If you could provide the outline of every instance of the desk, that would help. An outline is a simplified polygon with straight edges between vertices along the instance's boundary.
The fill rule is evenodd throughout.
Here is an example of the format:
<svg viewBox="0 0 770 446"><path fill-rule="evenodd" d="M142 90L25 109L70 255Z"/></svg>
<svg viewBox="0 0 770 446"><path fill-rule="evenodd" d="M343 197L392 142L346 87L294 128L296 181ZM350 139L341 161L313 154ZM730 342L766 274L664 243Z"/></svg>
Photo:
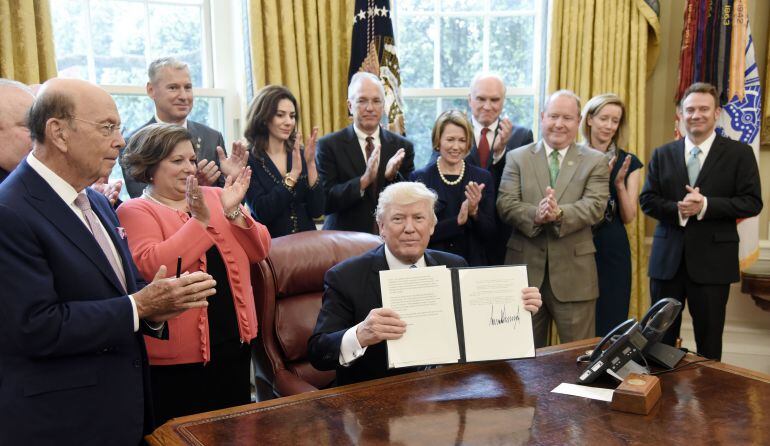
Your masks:
<svg viewBox="0 0 770 446"><path fill-rule="evenodd" d="M242 406L175 419L156 430L147 440L154 445L238 445L242 444L311 445L393 444L438 446L448 444L599 444L603 445L654 444L770 444L770 376L717 363L697 364L673 373L660 375L663 397L648 416L611 411L609 403L550 393L560 382L574 382L584 366L574 363L577 355L596 343L592 340L539 349L535 359L456 365Z"/></svg>

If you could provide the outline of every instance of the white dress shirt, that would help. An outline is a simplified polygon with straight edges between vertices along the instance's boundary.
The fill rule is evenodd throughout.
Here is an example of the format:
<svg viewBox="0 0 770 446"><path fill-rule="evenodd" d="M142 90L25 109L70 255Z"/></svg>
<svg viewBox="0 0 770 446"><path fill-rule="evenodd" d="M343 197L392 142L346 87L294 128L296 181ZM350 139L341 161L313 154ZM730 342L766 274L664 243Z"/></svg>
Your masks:
<svg viewBox="0 0 770 446"><path fill-rule="evenodd" d="M556 150L559 154L559 164L560 170L568 150L570 146L564 147L566 148ZM555 149L551 148L543 139L543 144L545 148L546 152L546 159L549 166L550 166L550 160L551 154Z"/></svg>
<svg viewBox="0 0 770 446"><path fill-rule="evenodd" d="M353 127L359 143L364 161L366 164L366 147L367 143L366 138L371 137L373 138L372 142L375 149L381 146L380 139L380 127L378 126L375 132L370 135L357 128L354 123Z"/></svg>
<svg viewBox="0 0 770 446"><path fill-rule="evenodd" d="M358 327L362 322L348 329L344 334L341 342L339 360L340 364L345 367L349 366L353 362L364 354L367 348L361 346L357 338L356 331ZM399 259L388 249L387 245L384 245L386 261L390 270L403 269L411 268L413 264L403 262ZM417 267L426 267L424 255L414 264Z"/></svg>
<svg viewBox="0 0 770 446"><path fill-rule="evenodd" d="M491 155L493 160L493 164L495 164L499 161L504 158L505 150L501 151L499 157L494 151L493 146L495 139L495 137L499 123L499 119L496 119L493 123L485 127L489 129L486 135L486 137ZM481 124L473 117L470 118L473 126L474 135L477 151L482 131L485 126Z"/></svg>
<svg viewBox="0 0 770 446"><path fill-rule="evenodd" d="M92 232L83 213L74 203L79 193L73 187L44 164L31 153L26 158L27 162L32 169L40 175L43 179L68 206L80 220L89 232ZM135 333L139 328L139 319L135 301L132 295L128 295L132 308L134 328ZM109 245L116 259L121 259L106 229L100 223L99 228L103 232L105 239L110 241Z"/></svg>
<svg viewBox="0 0 770 446"><path fill-rule="evenodd" d="M699 145L697 147L701 150L697 157L702 170L703 165L716 137L716 132L712 132L710 136ZM692 148L696 146L688 137L685 137L684 144L684 154L685 164L691 155L690 152ZM702 220L705 214L707 207L707 199L704 195L703 200L703 205L700 211L696 216L697 220ZM684 227L689 219L682 216L681 213L678 213L679 225Z"/></svg>

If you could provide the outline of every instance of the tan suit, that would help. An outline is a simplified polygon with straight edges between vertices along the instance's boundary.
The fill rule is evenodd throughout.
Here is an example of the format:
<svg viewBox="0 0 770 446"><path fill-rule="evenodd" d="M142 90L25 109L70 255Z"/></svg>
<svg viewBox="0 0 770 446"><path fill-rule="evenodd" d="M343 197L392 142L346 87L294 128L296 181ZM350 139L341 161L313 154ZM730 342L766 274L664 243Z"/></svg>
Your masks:
<svg viewBox="0 0 770 446"><path fill-rule="evenodd" d="M537 316L543 323L546 331L552 315L556 321L561 341L565 342L593 336L595 303L599 293L592 232L591 227L603 218L609 195L609 171L606 159L601 152L573 143L564 156L555 187L555 199L564 213L560 221L539 226L534 223L537 208L550 184L550 176L544 143L540 141L508 152L500 185L497 207L501 219L514 228L507 245L506 264L527 264L530 286L540 286L545 306ZM546 339L539 339L536 325L536 343L544 344Z"/></svg>

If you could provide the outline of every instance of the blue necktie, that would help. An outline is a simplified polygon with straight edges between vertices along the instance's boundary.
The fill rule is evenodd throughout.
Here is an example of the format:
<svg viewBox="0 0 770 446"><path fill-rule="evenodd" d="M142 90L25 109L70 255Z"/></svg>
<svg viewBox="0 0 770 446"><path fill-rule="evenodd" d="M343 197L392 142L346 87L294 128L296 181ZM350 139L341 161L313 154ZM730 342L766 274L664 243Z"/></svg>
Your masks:
<svg viewBox="0 0 770 446"><path fill-rule="evenodd" d="M702 150L697 147L693 147L690 151L690 156L687 161L687 168L690 186L694 187L701 167L700 162L698 156Z"/></svg>

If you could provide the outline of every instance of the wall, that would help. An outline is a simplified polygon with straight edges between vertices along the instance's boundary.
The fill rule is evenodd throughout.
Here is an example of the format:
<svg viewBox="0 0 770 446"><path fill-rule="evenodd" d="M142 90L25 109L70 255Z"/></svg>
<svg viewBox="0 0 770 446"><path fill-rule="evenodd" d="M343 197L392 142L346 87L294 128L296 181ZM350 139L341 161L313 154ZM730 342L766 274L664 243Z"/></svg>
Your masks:
<svg viewBox="0 0 770 446"><path fill-rule="evenodd" d="M660 2L661 10L661 52L657 66L647 85L647 124L648 158L654 148L665 143L673 138L674 106L673 100L678 80L678 63L684 14L685 0L668 0ZM764 372L770 374L770 312L761 312L750 297L740 292L740 284L732 284L725 328L723 361L732 364ZM756 56L761 78L765 79L768 33L767 24L770 17L770 2L755 0L749 2L749 21L752 27ZM762 146L760 153L760 170L762 182L762 195L765 206L760 216L760 237L763 248L760 258L770 259L770 243L768 233L768 219L770 204L770 147ZM683 346L694 349L691 321L689 314L685 314L682 328ZM647 219L647 234L651 236L655 221ZM767 89L767 83L763 81L761 86Z"/></svg>

